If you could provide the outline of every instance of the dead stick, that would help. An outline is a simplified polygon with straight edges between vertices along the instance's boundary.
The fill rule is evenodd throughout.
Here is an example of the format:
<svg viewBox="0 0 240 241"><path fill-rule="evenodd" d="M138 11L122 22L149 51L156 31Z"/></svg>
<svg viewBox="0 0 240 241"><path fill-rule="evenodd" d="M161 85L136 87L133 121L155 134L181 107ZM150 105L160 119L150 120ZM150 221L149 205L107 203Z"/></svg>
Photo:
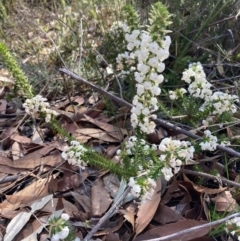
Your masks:
<svg viewBox="0 0 240 241"><path fill-rule="evenodd" d="M219 182L219 181L225 184L227 184L231 186L240 187L240 183L235 182L222 177L218 177L207 173L199 172L191 170L185 169L181 169L181 172L184 173L196 176L201 176L206 178L215 180Z"/></svg>
<svg viewBox="0 0 240 241"><path fill-rule="evenodd" d="M124 100L106 91L100 87L97 86L89 82L76 74L65 68L61 68L58 70L62 73L64 73L76 80L89 86L96 91L103 94L104 95L109 97L110 99L114 100L119 103L130 108L132 108L132 104L131 104ZM154 120L155 122L165 128L174 130L185 135L194 139L201 139L201 137L192 133L191 132L181 128L168 122L158 118ZM240 153L230 148L219 145L218 144L217 148L222 151L226 152L233 156L238 157L240 157Z"/></svg>
<svg viewBox="0 0 240 241"><path fill-rule="evenodd" d="M92 229L84 239L83 241L89 241L91 238L97 231L112 215L113 214L117 211L122 202L127 195L131 188L132 187L127 187L120 197L119 198L113 205L109 210L99 221Z"/></svg>
<svg viewBox="0 0 240 241"><path fill-rule="evenodd" d="M225 222L236 217L239 217L240 215L240 213L236 213L231 215L230 215L222 219L220 219L216 221L201 225L186 229L173 234L167 235L163 237L153 239L143 240L141 241L169 241L174 239L180 236L181 235L188 235L189 233L193 233L195 231L202 230L200 229L213 227L215 226ZM178 240L180 239L175 239Z"/></svg>

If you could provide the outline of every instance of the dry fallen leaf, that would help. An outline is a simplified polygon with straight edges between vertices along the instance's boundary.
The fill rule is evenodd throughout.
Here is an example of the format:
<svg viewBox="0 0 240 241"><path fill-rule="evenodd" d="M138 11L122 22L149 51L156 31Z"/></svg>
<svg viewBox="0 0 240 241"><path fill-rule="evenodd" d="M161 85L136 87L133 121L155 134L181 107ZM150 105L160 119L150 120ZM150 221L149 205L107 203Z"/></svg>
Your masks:
<svg viewBox="0 0 240 241"><path fill-rule="evenodd" d="M0 114L5 114L6 113L7 101L4 99L0 99Z"/></svg>
<svg viewBox="0 0 240 241"><path fill-rule="evenodd" d="M11 140L24 144L29 144L31 143L31 139L25 136L22 136L17 133L15 133L10 136Z"/></svg>
<svg viewBox="0 0 240 241"><path fill-rule="evenodd" d="M216 211L229 212L235 211L238 206L238 205L235 199L233 198L231 193L229 192L231 191L225 191L215 196L217 197L211 198L211 200L214 204L215 202L215 207Z"/></svg>
<svg viewBox="0 0 240 241"><path fill-rule="evenodd" d="M99 179L97 179L92 187L91 191L92 203L92 215L97 216L101 216L109 207L112 202L112 200L109 194L105 188L104 185L103 181L100 177Z"/></svg>
<svg viewBox="0 0 240 241"><path fill-rule="evenodd" d="M184 181L180 182L181 184L182 185L187 187L187 189L193 189L199 193L213 194L217 194L222 192L227 189L227 187L223 187L214 189L205 187L200 185L198 185L189 180L185 174L183 172L183 175L185 182Z"/></svg>
<svg viewBox="0 0 240 241"><path fill-rule="evenodd" d="M133 229L135 228L135 217L136 209L136 205L132 204L130 205L125 209L123 209L119 210L119 213L123 214L124 218L132 225Z"/></svg>
<svg viewBox="0 0 240 241"><path fill-rule="evenodd" d="M153 218L153 220L158 222L163 225L166 224L174 222L181 220L184 220L183 216L179 214L173 210L169 207L160 203Z"/></svg>
<svg viewBox="0 0 240 241"><path fill-rule="evenodd" d="M6 200L5 200L1 203L0 204L0 208L5 208L13 210L17 210L20 206L21 207L25 206L29 204L29 202L32 202L49 194L48 189L48 184L50 180L50 178L43 178L45 179L40 179L34 182L25 188L16 193L12 195L6 195Z"/></svg>
<svg viewBox="0 0 240 241"><path fill-rule="evenodd" d="M91 200L88 196L79 194L79 193L75 191L71 191L71 193L74 198L83 208L85 212L90 213L91 209Z"/></svg>
<svg viewBox="0 0 240 241"><path fill-rule="evenodd" d="M124 137L122 133L127 134L126 130L120 128L112 125L105 122L94 119L86 115L84 115L85 119L86 120L91 123L97 126L105 131L111 136L119 141L122 141Z"/></svg>
<svg viewBox="0 0 240 241"><path fill-rule="evenodd" d="M80 134L83 135L89 136L94 138L108 142L119 142L119 141L106 133L106 132L99 129L91 128L85 128L83 129L79 129L76 131L76 135Z"/></svg>

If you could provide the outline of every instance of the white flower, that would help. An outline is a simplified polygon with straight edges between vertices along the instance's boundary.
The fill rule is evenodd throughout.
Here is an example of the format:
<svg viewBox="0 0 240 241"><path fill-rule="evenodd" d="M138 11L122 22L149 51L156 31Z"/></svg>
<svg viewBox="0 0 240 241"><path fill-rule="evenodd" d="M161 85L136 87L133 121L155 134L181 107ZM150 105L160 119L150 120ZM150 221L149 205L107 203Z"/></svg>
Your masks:
<svg viewBox="0 0 240 241"><path fill-rule="evenodd" d="M210 131L209 130L205 130L204 133L205 136L203 140L199 145L200 145L202 150L207 150L212 151L216 150L217 146L217 137L212 135Z"/></svg>
<svg viewBox="0 0 240 241"><path fill-rule="evenodd" d="M138 185L135 181L133 177L130 177L128 185L133 188L131 190L130 192L136 197L139 197L141 192L141 188L140 185Z"/></svg>
<svg viewBox="0 0 240 241"><path fill-rule="evenodd" d="M60 239L59 233L54 234L51 238L51 241L59 241Z"/></svg>
<svg viewBox="0 0 240 241"><path fill-rule="evenodd" d="M58 114L57 112L50 109L50 105L47 101L47 99L42 97L41 95L37 95L31 99L27 99L23 105L23 106L25 109L26 113L27 113L35 117L39 114L41 114L41 113L45 115L45 120L46 122L50 122L50 121L53 116L57 116Z"/></svg>
<svg viewBox="0 0 240 241"><path fill-rule="evenodd" d="M144 79L145 76L143 76L145 75L140 72L136 72L134 73L135 79L138 83L142 83Z"/></svg>
<svg viewBox="0 0 240 241"><path fill-rule="evenodd" d="M69 236L69 230L70 232L69 227L65 226L58 234L60 238L60 239L64 240L63 239L67 238L68 234Z"/></svg>
<svg viewBox="0 0 240 241"><path fill-rule="evenodd" d="M178 99L178 96L176 91L169 91L169 98L172 100Z"/></svg>
<svg viewBox="0 0 240 241"><path fill-rule="evenodd" d="M157 71L160 73L164 71L165 69L165 64L163 63L159 63L157 67Z"/></svg>
<svg viewBox="0 0 240 241"><path fill-rule="evenodd" d="M205 102L200 109L202 111L203 111L207 108L213 108L212 114L217 114L219 115L225 112L235 113L237 110L235 103L235 102L239 102L239 100L237 96L235 95L230 95L226 93L220 92L222 91L216 91L218 92L214 92L212 96L205 100Z"/></svg>
<svg viewBox="0 0 240 241"><path fill-rule="evenodd" d="M61 218L67 221L68 219L69 221L69 217L70 218L68 214L64 213L61 215Z"/></svg>
<svg viewBox="0 0 240 241"><path fill-rule="evenodd" d="M135 85L137 86L137 95L141 96L144 92L144 90L145 90L143 85L139 84Z"/></svg>
<svg viewBox="0 0 240 241"><path fill-rule="evenodd" d="M137 67L138 71L139 71L143 74L145 74L149 71L150 67L148 65L141 63L142 64L138 64Z"/></svg>
<svg viewBox="0 0 240 241"><path fill-rule="evenodd" d="M148 62L148 63L151 67L156 68L158 67L159 61L157 57L153 57L149 59Z"/></svg>
<svg viewBox="0 0 240 241"><path fill-rule="evenodd" d="M169 91L169 98L172 100L178 99L178 98L183 96L183 94L185 94L187 92L186 89L182 88L181 89L177 89L174 91Z"/></svg>
<svg viewBox="0 0 240 241"><path fill-rule="evenodd" d="M138 30L132 30L134 31L130 34L127 33L125 36L125 39L129 42L135 42L137 38L140 33L140 31Z"/></svg>
<svg viewBox="0 0 240 241"><path fill-rule="evenodd" d="M117 33L118 33L119 30L121 30L126 33L130 31L130 30L129 26L124 22L118 21L116 22L114 22L110 28L110 32Z"/></svg>
<svg viewBox="0 0 240 241"><path fill-rule="evenodd" d="M82 161L82 156L83 156L86 151L87 153L87 149L78 142L76 141L72 141L71 144L71 146L67 147L64 148L64 150L61 155L62 157L63 158L69 162L69 164L76 165L83 169L84 169L87 164L83 159Z"/></svg>
<svg viewBox="0 0 240 241"><path fill-rule="evenodd" d="M163 167L161 171L167 181L169 181L173 175L172 170L171 168Z"/></svg>
<svg viewBox="0 0 240 241"><path fill-rule="evenodd" d="M234 235L232 236L236 235L236 231L237 233L239 235L240 219L240 217L236 217L232 219L226 221L226 229L225 227L226 232L231 233L231 235ZM238 236L238 240L240 240L240 236L239 236Z"/></svg>
<svg viewBox="0 0 240 241"><path fill-rule="evenodd" d="M159 47L160 46L156 43L158 42L153 41L155 42L150 43L148 46L149 51L150 51L154 54L158 51Z"/></svg>
<svg viewBox="0 0 240 241"><path fill-rule="evenodd" d="M171 37L169 36L165 36L165 38L162 42L162 48L166 49L167 50L168 50L171 44Z"/></svg>

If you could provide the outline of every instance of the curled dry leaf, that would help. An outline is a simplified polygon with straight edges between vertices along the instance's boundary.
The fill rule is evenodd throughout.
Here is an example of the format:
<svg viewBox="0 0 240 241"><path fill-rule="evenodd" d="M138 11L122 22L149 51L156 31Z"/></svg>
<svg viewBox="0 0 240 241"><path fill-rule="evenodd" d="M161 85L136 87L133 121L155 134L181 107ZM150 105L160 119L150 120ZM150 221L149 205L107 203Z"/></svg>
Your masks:
<svg viewBox="0 0 240 241"><path fill-rule="evenodd" d="M132 225L133 229L135 228L135 219L136 207L137 209L136 205L132 204L130 205L125 209L119 210L119 213L123 214L124 218Z"/></svg>
<svg viewBox="0 0 240 241"><path fill-rule="evenodd" d="M74 214L78 213L78 211L77 207L70 202L65 199L62 199L62 201L64 208L64 212L68 214L70 217L74 216Z"/></svg>
<svg viewBox="0 0 240 241"><path fill-rule="evenodd" d="M185 186L189 189L192 189L198 192L199 193L213 194L217 194L222 192L228 188L226 187L222 187L214 189L205 187L200 185L198 185L189 180L185 174L183 172L183 176L185 181L181 182L180 181L181 185Z"/></svg>
<svg viewBox="0 0 240 241"><path fill-rule="evenodd" d="M211 198L211 200L214 204L215 202L215 207L216 211L229 212L235 211L238 206L238 205L235 199L233 198L231 193L229 192L231 191L225 191L215 196L217 197Z"/></svg>

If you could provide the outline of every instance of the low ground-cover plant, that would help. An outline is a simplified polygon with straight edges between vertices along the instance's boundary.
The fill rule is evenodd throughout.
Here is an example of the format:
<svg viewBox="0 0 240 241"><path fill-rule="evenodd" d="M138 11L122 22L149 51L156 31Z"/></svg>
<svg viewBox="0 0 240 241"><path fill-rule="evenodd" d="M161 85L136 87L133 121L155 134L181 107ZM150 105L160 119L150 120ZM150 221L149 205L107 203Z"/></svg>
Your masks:
<svg viewBox="0 0 240 241"><path fill-rule="evenodd" d="M126 22L118 22L109 30L117 37L116 42L121 43L120 53L116 57L116 61L112 71L119 72L123 81L135 86L130 119L134 134L123 144L121 149L116 152L121 165L114 164L75 140L62 129L55 117L56 113L52 111L46 99L39 96L33 97L32 91L27 80L19 70L14 61L5 47L0 48L0 52L6 65L15 77L17 87L24 92L23 96L28 97L24 105L26 112L34 118L42 117L69 142L61 156L72 165L78 166L83 170L87 164L109 169L127 181L131 188L131 193L143 203L151 199L158 178L162 176L168 181L179 172L182 165L188 164L194 157L195 150L204 151L215 151L218 144L227 145L224 141L220 141L211 133L218 128L208 128L213 124L224 125L229 118L237 111L238 96L219 91L214 91L211 84L207 79L201 63L191 63L188 68L183 72L182 79L186 88L180 88L169 91L161 87L165 80L163 73L165 69L164 61L169 57L169 49L171 41L167 28L170 23L170 15L163 4L158 2L152 6L150 13L149 26L145 27L141 26L138 14L131 6L124 7ZM202 139L194 142L175 140L171 137L164 138L158 145L149 144L146 140L147 135L154 132L156 125L154 121L159 110L168 108L168 104L161 102L161 98L167 99L172 102L172 108L182 107L183 115L187 115L195 123L202 122L208 129L204 131ZM65 227L65 220L58 225L60 219L56 221L56 226L53 221L49 224L57 227L54 232L50 232L54 240L63 239L69 235L69 229ZM229 222L227 231L233 232L233 224ZM198 110L194 117L189 114L191 109Z"/></svg>

